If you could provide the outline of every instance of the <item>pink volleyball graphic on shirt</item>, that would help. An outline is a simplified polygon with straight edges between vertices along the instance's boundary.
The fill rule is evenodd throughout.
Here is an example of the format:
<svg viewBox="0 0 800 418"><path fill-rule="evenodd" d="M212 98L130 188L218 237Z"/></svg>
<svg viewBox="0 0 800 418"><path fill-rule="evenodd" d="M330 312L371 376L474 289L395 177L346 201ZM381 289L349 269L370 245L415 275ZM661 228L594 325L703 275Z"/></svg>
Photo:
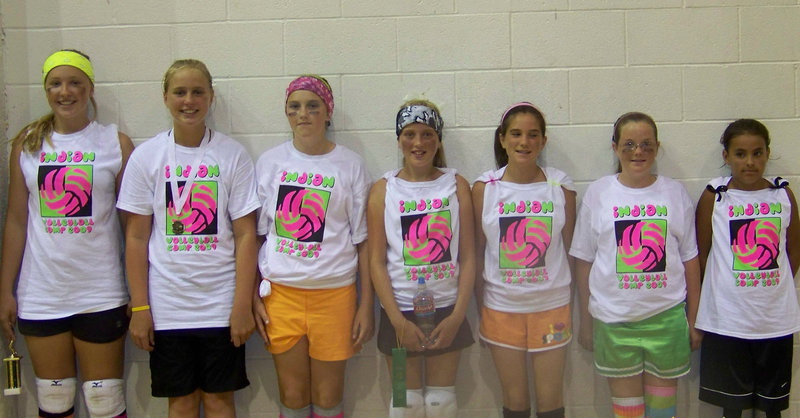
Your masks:
<svg viewBox="0 0 800 418"><path fill-rule="evenodd" d="M617 272L658 272L665 271L666 263L665 251L666 247L666 220L655 219L647 220L619 221L615 223L615 230L617 237Z"/></svg>
<svg viewBox="0 0 800 418"><path fill-rule="evenodd" d="M169 235L180 235L185 234L196 235L217 234L217 214L218 210L217 195L217 182L202 181L192 184L189 197L184 204L180 214L176 214L175 200L172 198L171 187L167 184L167 229ZM178 193L183 195L186 182L179 182Z"/></svg>
<svg viewBox="0 0 800 418"><path fill-rule="evenodd" d="M451 220L449 211L414 215L401 217L401 225L403 233L403 243L404 261L406 265L422 265L446 262L451 260L450 244L452 240Z"/></svg>
<svg viewBox="0 0 800 418"><path fill-rule="evenodd" d="M500 219L500 268L533 268L543 266L546 253L551 241L551 234L552 226L550 217L505 217Z"/></svg>
<svg viewBox="0 0 800 418"><path fill-rule="evenodd" d="M91 216L92 186L92 166L88 165L78 166L40 166L38 180L42 216L49 217L68 217Z"/></svg>
<svg viewBox="0 0 800 418"><path fill-rule="evenodd" d="M276 228L279 236L303 242L321 242L323 237L328 200L330 196L330 192L308 188L303 188L291 186L280 186L278 201L276 209Z"/></svg>
<svg viewBox="0 0 800 418"><path fill-rule="evenodd" d="M777 258L780 252L779 248L780 218L759 218L751 219L730 221L731 248L734 255L734 270L765 270L778 268Z"/></svg>

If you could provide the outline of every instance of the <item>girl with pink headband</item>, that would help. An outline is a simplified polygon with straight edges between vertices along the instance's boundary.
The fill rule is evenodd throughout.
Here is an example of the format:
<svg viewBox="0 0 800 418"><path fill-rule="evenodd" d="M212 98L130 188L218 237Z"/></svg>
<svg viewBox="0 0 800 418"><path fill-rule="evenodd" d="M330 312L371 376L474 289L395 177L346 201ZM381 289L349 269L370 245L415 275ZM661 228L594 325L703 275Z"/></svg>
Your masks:
<svg viewBox="0 0 800 418"><path fill-rule="evenodd" d="M258 256L261 278L258 300L254 301L257 327L273 357L278 378L281 417L343 417L343 391L346 362L371 338L373 331L373 295L366 254L366 198L371 181L361 156L327 139L326 130L330 124L334 105L331 87L323 77L306 74L292 81L287 88L285 112L293 134L292 139L262 154L256 165L257 190L261 203L257 231L264 241Z"/></svg>
<svg viewBox="0 0 800 418"><path fill-rule="evenodd" d="M481 311L480 338L489 345L503 390L503 417L508 418L528 418L531 413L527 363L530 359L533 376L537 418L564 418L563 395L563 379L567 347L572 337L570 306L571 259L566 253L572 241L576 212L576 194L571 178L558 169L539 165L537 161L547 142L545 118L532 103L522 102L511 106L504 113L495 133L494 149L497 168L481 175L473 185L472 196L474 205L478 269L483 272L477 283L478 306Z"/></svg>
<svg viewBox="0 0 800 418"><path fill-rule="evenodd" d="M15 324L24 337L33 364L40 417L73 417L78 369L84 382L82 387L89 416L126 417L123 376L125 336L128 328L128 298L121 260L121 225L115 202L125 166L133 149L132 141L113 124L105 126L90 118L90 102L96 116L97 107L94 100L94 75L89 57L75 50L61 50L48 57L42 69L42 81L51 113L24 127L12 141L7 217L4 230L0 271L0 322L6 338L13 341Z"/></svg>

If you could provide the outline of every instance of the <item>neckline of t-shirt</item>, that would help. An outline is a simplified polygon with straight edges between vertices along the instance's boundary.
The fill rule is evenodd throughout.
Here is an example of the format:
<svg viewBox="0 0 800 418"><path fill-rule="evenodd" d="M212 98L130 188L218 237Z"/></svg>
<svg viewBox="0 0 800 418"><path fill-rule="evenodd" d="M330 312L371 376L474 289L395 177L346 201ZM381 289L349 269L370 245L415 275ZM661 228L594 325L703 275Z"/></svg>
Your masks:
<svg viewBox="0 0 800 418"><path fill-rule="evenodd" d="M295 147L293 141L291 140L287 142L289 148L289 152L294 154L299 157L303 159L310 160L321 160L326 159L338 152L339 147L340 148L339 144L333 142L334 146L329 152L322 154L317 155L307 154L301 151Z"/></svg>
<svg viewBox="0 0 800 418"><path fill-rule="evenodd" d="M551 184L549 175L548 177L547 167L539 166L545 178L544 181L528 183L520 183L512 182L505 180L501 180L504 174L507 166L505 166L493 172L490 176L490 178L486 183L494 181L513 188L523 189L527 189L531 187L544 186ZM501 174L496 178L492 178L491 176L497 174Z"/></svg>
<svg viewBox="0 0 800 418"><path fill-rule="evenodd" d="M663 176L655 174L656 178L653 183L645 187L639 188L635 188L624 185L619 179L619 173L613 175L613 182L620 188L628 192L637 193L643 193L648 192L655 188L661 183Z"/></svg>
<svg viewBox="0 0 800 418"><path fill-rule="evenodd" d="M78 131L66 134L59 133L54 130L51 134L51 140L54 142L69 141L76 137L84 135L95 125L96 121L90 121L88 125L82 129Z"/></svg>
<svg viewBox="0 0 800 418"><path fill-rule="evenodd" d="M454 172L451 168L440 167L436 167L442 174L436 178L432 180L420 181L411 181L400 178L398 175L401 169L400 168L393 170L390 177L394 178L399 184L412 186L419 187L423 187L431 185L435 185Z"/></svg>

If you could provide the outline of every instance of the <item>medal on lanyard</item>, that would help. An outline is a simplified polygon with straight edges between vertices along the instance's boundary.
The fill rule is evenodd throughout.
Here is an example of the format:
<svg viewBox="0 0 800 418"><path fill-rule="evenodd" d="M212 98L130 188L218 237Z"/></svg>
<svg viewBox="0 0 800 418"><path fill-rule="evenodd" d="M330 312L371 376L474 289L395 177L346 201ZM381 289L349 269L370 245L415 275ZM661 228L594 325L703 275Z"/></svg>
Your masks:
<svg viewBox="0 0 800 418"><path fill-rule="evenodd" d="M14 348L14 340L12 339L9 345L9 351L11 352L11 356L3 359L5 365L7 377L6 384L6 388L4 391L4 396L15 395L19 395L21 392L21 380L20 357Z"/></svg>
<svg viewBox="0 0 800 418"><path fill-rule="evenodd" d="M172 195L172 200L174 213L171 227L173 234L180 235L184 233L185 229L185 225L178 217L181 213L188 199L191 194L191 190L196 176L199 171L199 166L205 154L211 134L210 129L206 129L204 136L200 144L199 148L195 153L194 159L189 167L190 171L185 181L182 191L178 188L178 175L181 174L177 172L169 179ZM172 145L169 149L169 162L173 170L177 169L176 150L175 152L176 145L171 131L169 136L172 140Z"/></svg>

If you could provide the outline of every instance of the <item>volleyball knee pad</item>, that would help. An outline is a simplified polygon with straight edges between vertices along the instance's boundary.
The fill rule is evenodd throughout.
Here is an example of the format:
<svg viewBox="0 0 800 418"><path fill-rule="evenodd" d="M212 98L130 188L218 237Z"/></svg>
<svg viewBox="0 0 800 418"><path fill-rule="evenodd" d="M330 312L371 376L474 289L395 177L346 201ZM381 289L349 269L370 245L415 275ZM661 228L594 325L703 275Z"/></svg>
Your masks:
<svg viewBox="0 0 800 418"><path fill-rule="evenodd" d="M424 416L424 410L425 410L423 393L422 389L406 390L406 407L392 407L390 402L390 412L389 417L392 418L419 417Z"/></svg>
<svg viewBox="0 0 800 418"><path fill-rule="evenodd" d="M104 379L104 380L85 381L82 386L86 405L89 413L92 418L110 418L117 417L123 414L126 410L124 394L124 383L122 379Z"/></svg>
<svg viewBox="0 0 800 418"><path fill-rule="evenodd" d="M73 377L62 379L44 379L36 378L38 408L41 416L48 417L62 417L71 415L74 411L74 401L76 390L77 379Z"/></svg>
<svg viewBox="0 0 800 418"><path fill-rule="evenodd" d="M456 395L454 386L443 387L427 386L425 389L425 410L427 418L444 418L455 417L457 413Z"/></svg>

